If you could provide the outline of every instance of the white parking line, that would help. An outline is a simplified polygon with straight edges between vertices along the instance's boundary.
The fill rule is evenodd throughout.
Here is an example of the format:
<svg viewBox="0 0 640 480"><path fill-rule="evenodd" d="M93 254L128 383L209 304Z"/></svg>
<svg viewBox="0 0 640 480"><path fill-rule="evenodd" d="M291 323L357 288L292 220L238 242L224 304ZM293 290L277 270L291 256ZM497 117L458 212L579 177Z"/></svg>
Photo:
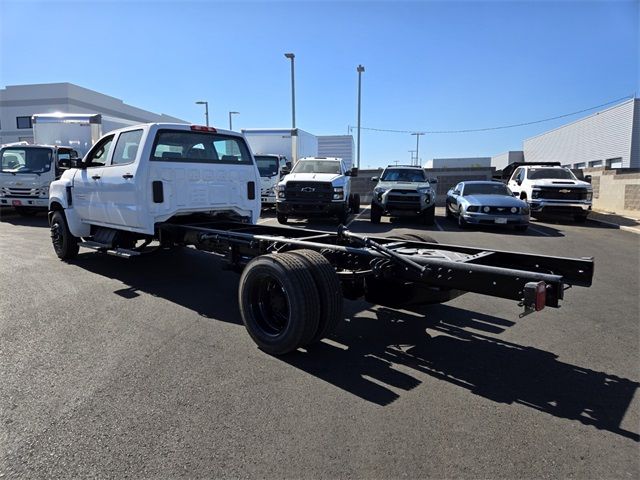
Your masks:
<svg viewBox="0 0 640 480"><path fill-rule="evenodd" d="M351 219L345 226L347 227L354 221L364 214L370 207L370 205L365 205L367 206L361 206L361 212L356 216Z"/></svg>
<svg viewBox="0 0 640 480"><path fill-rule="evenodd" d="M435 224L439 231L444 231L444 230L438 222L437 220L434 220L434 224Z"/></svg>

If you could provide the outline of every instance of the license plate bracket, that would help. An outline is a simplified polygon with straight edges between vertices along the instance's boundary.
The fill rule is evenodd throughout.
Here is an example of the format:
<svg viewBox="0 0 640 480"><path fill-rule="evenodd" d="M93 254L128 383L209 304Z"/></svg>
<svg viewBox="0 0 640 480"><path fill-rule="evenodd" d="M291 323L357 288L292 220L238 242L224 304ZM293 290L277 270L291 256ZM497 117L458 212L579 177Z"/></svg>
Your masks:
<svg viewBox="0 0 640 480"><path fill-rule="evenodd" d="M507 224L507 219L505 218L496 218L495 221L496 224Z"/></svg>

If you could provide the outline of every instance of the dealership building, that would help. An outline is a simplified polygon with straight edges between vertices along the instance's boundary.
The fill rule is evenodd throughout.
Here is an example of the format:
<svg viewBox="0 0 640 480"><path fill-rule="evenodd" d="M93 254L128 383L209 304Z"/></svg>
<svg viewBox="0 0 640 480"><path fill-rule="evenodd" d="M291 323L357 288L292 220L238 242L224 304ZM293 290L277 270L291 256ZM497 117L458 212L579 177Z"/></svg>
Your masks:
<svg viewBox="0 0 640 480"><path fill-rule="evenodd" d="M612 168L640 168L640 99L634 98L558 128L524 140L524 158L526 162L549 161L559 161L563 165L573 168L607 167Z"/></svg>
<svg viewBox="0 0 640 480"><path fill-rule="evenodd" d="M22 141L33 142L33 133L31 117L36 114L60 112L67 113L95 113L141 123L156 122L171 122L186 123L185 121L168 115L154 113L126 104L122 100L70 83L50 83L9 86L0 90L0 144Z"/></svg>

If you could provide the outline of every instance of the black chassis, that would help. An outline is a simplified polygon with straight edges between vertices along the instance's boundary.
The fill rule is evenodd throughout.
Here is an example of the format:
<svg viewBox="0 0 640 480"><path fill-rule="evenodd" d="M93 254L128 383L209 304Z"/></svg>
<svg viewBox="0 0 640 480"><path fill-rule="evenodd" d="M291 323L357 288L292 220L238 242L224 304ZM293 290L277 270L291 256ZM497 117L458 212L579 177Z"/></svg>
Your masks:
<svg viewBox="0 0 640 480"><path fill-rule="evenodd" d="M189 245L224 256L234 269L241 270L251 259L264 254L301 249L311 249L319 252L327 258L335 268L343 287L344 296L351 299L363 297L372 303L393 307L404 307L417 304L440 303L466 292L471 292L518 301L527 314L536 308L530 294L532 286L544 284L544 305L558 308L566 289L572 286L591 287L594 268L593 257L573 258L556 257L398 239L355 235L342 226L334 233L287 227L276 227L224 221L216 222L207 221L195 222L186 216L181 223L163 223L157 225L157 235L162 245Z"/></svg>

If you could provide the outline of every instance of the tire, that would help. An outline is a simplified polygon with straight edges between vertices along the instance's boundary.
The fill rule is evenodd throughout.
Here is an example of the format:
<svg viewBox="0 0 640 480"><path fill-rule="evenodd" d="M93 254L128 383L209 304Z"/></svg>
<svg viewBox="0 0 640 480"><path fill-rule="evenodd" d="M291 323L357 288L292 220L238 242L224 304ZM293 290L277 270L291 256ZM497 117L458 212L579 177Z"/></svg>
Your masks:
<svg viewBox="0 0 640 480"><path fill-rule="evenodd" d="M277 220L280 224L287 224L288 222L288 217L285 215L281 213L278 213L276 214Z"/></svg>
<svg viewBox="0 0 640 480"><path fill-rule="evenodd" d="M381 208L374 202L372 202L371 205L370 219L372 224L379 224L381 220L382 212Z"/></svg>
<svg viewBox="0 0 640 480"><path fill-rule="evenodd" d="M459 229L463 229L467 228L468 224L464 219L462 215L462 208L460 208L458 212L457 220L458 224Z"/></svg>
<svg viewBox="0 0 640 480"><path fill-rule="evenodd" d="M453 216L451 212L448 204L445 204L445 216L447 219L451 219Z"/></svg>
<svg viewBox="0 0 640 480"><path fill-rule="evenodd" d="M37 209L25 207L14 207L16 212L17 213L21 216L28 217L32 217L37 215L38 211Z"/></svg>
<svg viewBox="0 0 640 480"><path fill-rule="evenodd" d="M248 263L241 275L238 294L242 321L253 340L262 350L274 355L284 355L310 342L318 330L320 303L318 291L308 264L301 257L285 253L263 255L255 258Z"/></svg>
<svg viewBox="0 0 640 480"><path fill-rule="evenodd" d="M349 206L345 204L344 207L343 211L340 212L337 217L339 223L343 225L347 225L350 213L350 209Z"/></svg>
<svg viewBox="0 0 640 480"><path fill-rule="evenodd" d="M307 265L312 276L319 294L320 301L319 318L317 331L308 343L313 343L317 342L333 333L340 322L344 319L342 286L333 266L323 255L316 251L304 249L287 252L291 255L301 258Z"/></svg>
<svg viewBox="0 0 640 480"><path fill-rule="evenodd" d="M434 225L435 221L435 205L432 205L434 206L428 208L424 211L422 213L422 219L424 224L427 225Z"/></svg>
<svg viewBox="0 0 640 480"><path fill-rule="evenodd" d="M361 201L360 196L359 194L355 194L353 195L354 203L352 209L353 214L359 214L361 209Z"/></svg>
<svg viewBox="0 0 640 480"><path fill-rule="evenodd" d="M76 257L79 251L78 238L73 236L69 230L64 213L61 211L55 211L51 218L50 226L52 243L56 254L61 260L70 260Z"/></svg>
<svg viewBox="0 0 640 480"><path fill-rule="evenodd" d="M438 242L432 237L428 235L421 233L402 233L404 234L397 235L389 238L399 239L400 240L416 241L429 243L433 243L437 244Z"/></svg>

